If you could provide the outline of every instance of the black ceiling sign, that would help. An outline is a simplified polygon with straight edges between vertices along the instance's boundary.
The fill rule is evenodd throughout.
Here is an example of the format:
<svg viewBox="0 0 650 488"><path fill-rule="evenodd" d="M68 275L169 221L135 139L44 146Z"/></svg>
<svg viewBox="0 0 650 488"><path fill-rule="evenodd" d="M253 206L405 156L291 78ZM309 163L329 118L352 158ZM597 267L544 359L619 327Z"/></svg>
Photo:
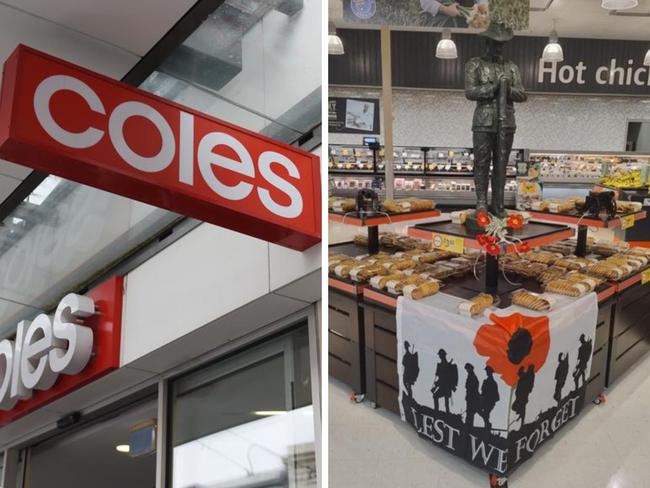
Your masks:
<svg viewBox="0 0 650 488"><path fill-rule="evenodd" d="M565 38L560 40L564 53L564 61L559 63L541 63L541 56L548 38L519 36L506 46L504 55L520 66L524 85L529 92L619 95L650 95L650 67L642 65L648 46L648 42ZM459 57L455 60L442 60L435 58L435 48L440 37L440 33L405 31L392 31L393 86L409 88L458 89L464 88L464 68L466 61L483 53L484 43L481 37L471 34L455 34L453 37L457 45ZM369 52L367 42L361 42L365 49L357 50L351 43L364 36L360 32L367 32L369 36L375 36L377 31L357 31L346 45L346 30L340 30L346 51L351 50L354 56L337 56L335 62L330 55L330 84L380 86L380 67L360 55L364 54L373 59L379 54ZM359 63L366 68L362 71L346 65ZM356 74L354 81L345 76L346 72Z"/></svg>

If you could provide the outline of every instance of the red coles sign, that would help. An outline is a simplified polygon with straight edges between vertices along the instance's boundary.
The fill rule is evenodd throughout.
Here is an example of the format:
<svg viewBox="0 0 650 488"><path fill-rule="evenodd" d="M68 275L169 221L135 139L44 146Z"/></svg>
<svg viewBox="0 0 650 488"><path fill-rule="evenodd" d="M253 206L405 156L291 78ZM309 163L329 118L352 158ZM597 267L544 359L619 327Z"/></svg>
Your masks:
<svg viewBox="0 0 650 488"><path fill-rule="evenodd" d="M52 317L42 314L31 321L22 321L17 324L16 337L0 341L0 427L44 406L120 367L120 358L123 292L123 277L113 277L82 296L70 294L62 299Z"/></svg>
<svg viewBox="0 0 650 488"><path fill-rule="evenodd" d="M321 208L319 158L298 149L187 108L23 46L19 46L4 64L0 104L0 158L163 208L297 250L304 250L321 241Z"/></svg>

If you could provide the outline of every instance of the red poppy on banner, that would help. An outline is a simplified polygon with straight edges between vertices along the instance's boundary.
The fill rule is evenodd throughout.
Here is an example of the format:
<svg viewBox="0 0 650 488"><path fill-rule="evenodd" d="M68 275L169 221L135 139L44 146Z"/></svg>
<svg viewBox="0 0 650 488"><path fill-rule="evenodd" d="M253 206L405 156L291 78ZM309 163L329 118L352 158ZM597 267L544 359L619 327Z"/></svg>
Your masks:
<svg viewBox="0 0 650 488"><path fill-rule="evenodd" d="M550 349L550 343L549 320L547 316L530 317L517 313L509 316L498 316L491 313L490 320L494 323L482 325L475 336L474 345L478 354L488 358L487 365L500 375L505 383L512 387L518 383L518 372L521 367L533 366L536 374L545 363Z"/></svg>

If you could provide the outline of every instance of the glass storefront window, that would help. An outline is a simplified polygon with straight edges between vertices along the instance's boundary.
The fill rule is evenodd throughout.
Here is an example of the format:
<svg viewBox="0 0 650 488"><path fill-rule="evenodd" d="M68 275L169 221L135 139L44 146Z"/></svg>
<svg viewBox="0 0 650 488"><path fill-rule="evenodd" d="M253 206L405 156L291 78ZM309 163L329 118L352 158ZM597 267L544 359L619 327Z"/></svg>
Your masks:
<svg viewBox="0 0 650 488"><path fill-rule="evenodd" d="M117 412L111 416L81 428L73 433L60 436L32 447L28 450L24 484L24 488L51 488L55 487L78 488L156 488L156 460L155 449L138 452L134 449L143 449L142 435L135 435L134 431L142 432L145 426L155 425L157 414L157 402L155 398L133 407Z"/></svg>
<svg viewBox="0 0 650 488"><path fill-rule="evenodd" d="M286 142L294 141L321 123L321 2L312 0L226 0L142 84L141 88L222 119Z"/></svg>
<svg viewBox="0 0 650 488"><path fill-rule="evenodd" d="M188 488L203 486L215 488L258 487L316 487L316 473L314 424L307 325L295 332L183 377L172 383L171 430L172 488Z"/></svg>

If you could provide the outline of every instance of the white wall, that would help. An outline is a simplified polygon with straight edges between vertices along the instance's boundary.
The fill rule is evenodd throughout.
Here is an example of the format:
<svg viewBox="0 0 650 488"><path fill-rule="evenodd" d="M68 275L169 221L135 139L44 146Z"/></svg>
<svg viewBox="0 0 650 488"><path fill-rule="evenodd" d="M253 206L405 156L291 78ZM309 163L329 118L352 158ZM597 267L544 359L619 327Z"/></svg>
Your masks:
<svg viewBox="0 0 650 488"><path fill-rule="evenodd" d="M516 148L559 150L609 151L624 151L628 120L650 119L650 99L627 97L603 97L548 95L530 95L528 103L516 105L518 129L514 144ZM472 147L471 127L474 104L465 99L464 93L457 91L409 90L396 89L394 93L394 146L413 146ZM330 96L380 97L380 92L374 89L330 87ZM360 135L331 134L329 144L360 144L362 139Z"/></svg>

